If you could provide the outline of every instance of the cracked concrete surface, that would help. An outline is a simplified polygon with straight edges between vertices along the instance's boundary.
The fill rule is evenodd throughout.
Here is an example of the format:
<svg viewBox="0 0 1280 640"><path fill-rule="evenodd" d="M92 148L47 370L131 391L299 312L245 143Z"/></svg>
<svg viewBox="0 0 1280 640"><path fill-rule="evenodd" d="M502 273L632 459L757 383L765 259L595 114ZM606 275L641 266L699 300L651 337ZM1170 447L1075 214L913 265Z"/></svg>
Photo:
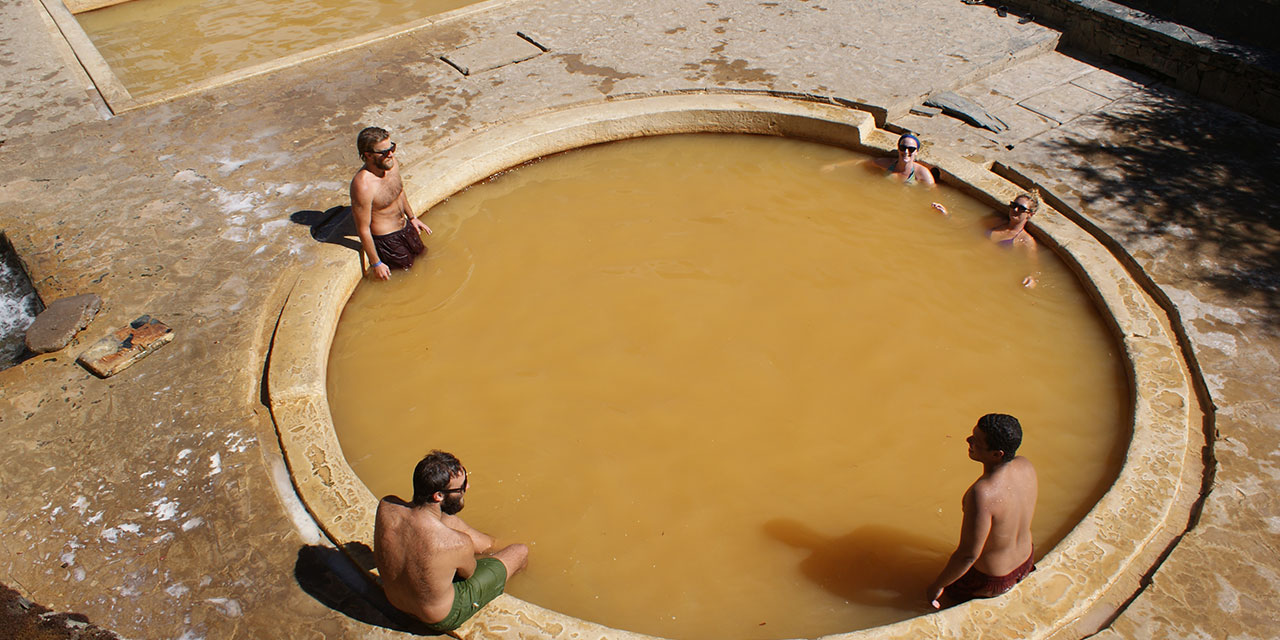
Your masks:
<svg viewBox="0 0 1280 640"><path fill-rule="evenodd" d="M1150 583L1101 632L1110 637L1267 637L1280 621L1280 503L1274 372L1280 353L1276 199L1278 131L1142 78L1053 51L1055 32L950 0L721 2L564 0L516 1L226 86L103 119L100 103L34 0L0 3L0 71L6 87L0 126L0 220L44 300L93 291L105 300L97 320L69 347L0 372L0 494L0 580L43 606L82 613L102 627L132 638L378 637L399 635L369 591L309 524L288 484L271 418L262 402L264 362L276 319L297 275L330 255L292 218L346 204L346 183L356 168L353 134L368 123L393 130L407 168L483 127L561 107L631 94L737 90L803 94L878 107L890 123L920 131L926 142L976 160L1008 164L1047 186L1115 238L1177 308L1217 413L1216 476L1199 520L1150 575ZM100 381L73 362L85 345L146 312L174 327L178 339L117 377ZM1013 112L1009 136L996 139L950 118L906 115L920 97L940 89L960 90L996 113ZM519 30L550 50L527 60L464 77L438 57Z"/></svg>

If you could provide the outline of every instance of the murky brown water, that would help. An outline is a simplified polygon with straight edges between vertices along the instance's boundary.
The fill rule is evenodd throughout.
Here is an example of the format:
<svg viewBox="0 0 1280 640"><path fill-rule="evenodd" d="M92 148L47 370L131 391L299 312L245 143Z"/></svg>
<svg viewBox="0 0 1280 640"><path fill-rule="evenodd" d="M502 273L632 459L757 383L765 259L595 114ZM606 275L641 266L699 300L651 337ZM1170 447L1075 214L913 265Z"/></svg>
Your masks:
<svg viewBox="0 0 1280 640"><path fill-rule="evenodd" d="M481 0L258 0L251 2L232 0L136 0L75 16L117 76L135 97L172 89L296 53L476 3Z"/></svg>
<svg viewBox="0 0 1280 640"><path fill-rule="evenodd" d="M472 473L465 519L505 540L532 544L532 568L510 584L510 592L540 605L618 628L686 639L812 637L900 620L923 612L922 590L941 567L958 536L961 494L982 469L967 458L964 440L979 414L999 410L1020 417L1027 431L1023 453L1037 464L1043 486L1034 530L1042 554L1065 534L1111 483L1128 440L1128 390L1114 344L1076 280L1046 251L1037 264L982 237L989 211L954 192L900 186L854 166L825 174L819 167L853 154L821 145L763 137L702 135L656 138L592 147L524 166L456 196L428 213L430 258L387 283L362 283L346 308L331 354L328 393L346 456L375 494L411 495L410 474L416 460L433 447L456 452ZM946 202L955 217L944 220L927 206L931 198ZM1041 272L1039 288L1025 291L1019 282L1032 268Z"/></svg>

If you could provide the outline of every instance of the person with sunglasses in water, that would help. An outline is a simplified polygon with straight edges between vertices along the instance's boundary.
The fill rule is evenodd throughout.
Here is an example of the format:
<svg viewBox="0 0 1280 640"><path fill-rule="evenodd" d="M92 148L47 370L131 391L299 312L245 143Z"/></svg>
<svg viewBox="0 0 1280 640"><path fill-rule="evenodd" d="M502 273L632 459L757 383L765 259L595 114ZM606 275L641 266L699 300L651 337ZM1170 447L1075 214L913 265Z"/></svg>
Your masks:
<svg viewBox="0 0 1280 640"><path fill-rule="evenodd" d="M473 528L456 516L462 509L469 484L469 475L456 456L434 449L417 464L413 473L414 499L409 503L396 496L384 496L377 507L374 530L374 557L387 599L396 608L423 622L430 631L443 634L455 630L484 606L504 592L506 580L526 567L529 550L525 544L512 544L490 554L495 543L494 538Z"/></svg>
<svg viewBox="0 0 1280 640"><path fill-rule="evenodd" d="M886 171L889 177L905 184L919 184L931 187L937 185L931 170L916 161L921 145L919 138L912 134L906 133L901 136L897 143L897 152L896 158L876 158L874 163Z"/></svg>
<svg viewBox="0 0 1280 640"><path fill-rule="evenodd" d="M420 236L421 232L431 233L431 229L415 216L405 194L396 154L396 144L390 140L387 130L376 127L367 127L357 135L357 150L364 164L351 181L350 194L353 217L363 250L369 261L371 274L379 280L389 280L392 268L408 269L426 250Z"/></svg>
<svg viewBox="0 0 1280 640"><path fill-rule="evenodd" d="M875 158L867 164L887 172L887 177L900 182L905 185L922 185L932 188L937 186L931 169L916 161L922 144L918 137L906 132L898 140L896 158ZM823 167L823 171L830 171L851 161L845 161L831 164ZM949 214L942 204L934 202L931 206L945 216Z"/></svg>
<svg viewBox="0 0 1280 640"><path fill-rule="evenodd" d="M1024 249L1034 256L1038 246L1037 242L1025 227L1040 207L1040 200L1037 193L1021 193L1009 204L1007 220L989 229L986 233L988 238L999 246ZM1037 284L1033 275L1028 275L1022 282L1023 286L1030 288Z"/></svg>

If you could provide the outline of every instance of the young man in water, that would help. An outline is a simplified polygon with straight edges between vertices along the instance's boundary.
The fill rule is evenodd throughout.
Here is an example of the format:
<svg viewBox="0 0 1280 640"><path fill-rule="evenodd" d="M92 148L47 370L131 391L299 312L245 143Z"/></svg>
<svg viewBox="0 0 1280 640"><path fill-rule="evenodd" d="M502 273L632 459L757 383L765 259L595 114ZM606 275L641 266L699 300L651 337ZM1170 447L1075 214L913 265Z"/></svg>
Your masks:
<svg viewBox="0 0 1280 640"><path fill-rule="evenodd" d="M454 455L436 450L424 457L413 471L414 497L412 503L395 496L387 496L380 501L376 514L374 537L374 555L386 596L392 605L424 622L433 632L444 633L455 629L503 592L506 580L527 565L528 548L522 544L513 544L487 556L495 539L472 528L455 515L462 510L468 485L468 473Z"/></svg>
<svg viewBox="0 0 1280 640"><path fill-rule="evenodd" d="M1022 439L1021 426L1015 417L1002 414L988 414L979 419L968 441L970 458L983 464L983 474L965 493L962 501L963 521L960 542L943 570L928 588L927 597L934 608L940 608L944 595L948 605L978 598L994 597L1007 591L1034 570L1032 537L1030 528L1037 498L1037 477L1033 466L1026 458L1015 455Z"/></svg>
<svg viewBox="0 0 1280 640"><path fill-rule="evenodd" d="M381 280L389 280L391 268L408 269L417 257L426 251L419 234L424 231L430 236L431 229L415 216L405 194L396 156L396 144L389 140L389 132L377 127L367 127L358 134L357 143L358 153L364 164L351 180L350 195L353 215L362 247L368 258L372 275Z"/></svg>

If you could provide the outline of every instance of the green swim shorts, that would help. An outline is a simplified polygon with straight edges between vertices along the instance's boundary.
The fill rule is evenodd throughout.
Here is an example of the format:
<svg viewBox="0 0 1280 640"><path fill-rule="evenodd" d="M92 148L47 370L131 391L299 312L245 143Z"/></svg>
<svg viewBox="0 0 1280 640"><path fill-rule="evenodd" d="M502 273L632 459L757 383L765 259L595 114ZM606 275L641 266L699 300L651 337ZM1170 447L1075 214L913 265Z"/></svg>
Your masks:
<svg viewBox="0 0 1280 640"><path fill-rule="evenodd" d="M448 615L439 622L426 625L431 631L446 632L455 630L488 603L503 593L507 574L505 566L500 560L490 557L478 558L476 569L471 578L453 583L455 595L452 607Z"/></svg>

